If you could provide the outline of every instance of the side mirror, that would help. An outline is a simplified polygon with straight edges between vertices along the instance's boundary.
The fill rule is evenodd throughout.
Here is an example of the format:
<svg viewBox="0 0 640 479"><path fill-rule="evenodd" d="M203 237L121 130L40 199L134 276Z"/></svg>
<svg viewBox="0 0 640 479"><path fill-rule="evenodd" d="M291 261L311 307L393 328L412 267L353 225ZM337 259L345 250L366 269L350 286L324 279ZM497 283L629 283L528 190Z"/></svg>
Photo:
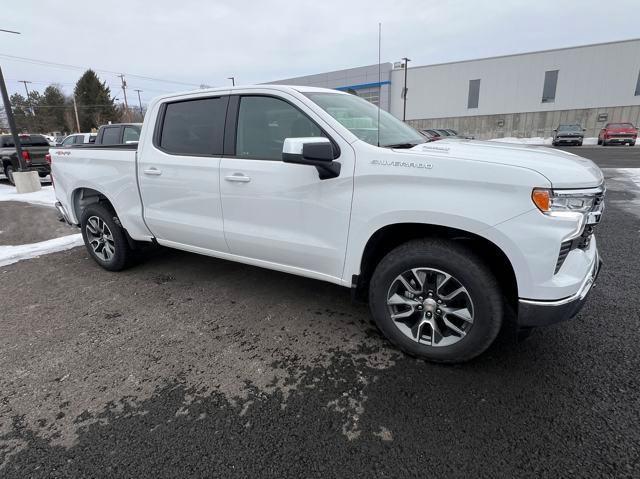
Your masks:
<svg viewBox="0 0 640 479"><path fill-rule="evenodd" d="M313 166L317 169L321 180L333 178L339 176L341 168L341 164L334 161L334 152L332 143L329 139L322 137L304 137L302 138L286 138L283 145L282 158L283 162Z"/></svg>
<svg viewBox="0 0 640 479"><path fill-rule="evenodd" d="M553 129L554 133L555 132L559 131L557 129Z"/></svg>
<svg viewBox="0 0 640 479"><path fill-rule="evenodd" d="M585 132L586 130L586 128L583 128L582 131Z"/></svg>

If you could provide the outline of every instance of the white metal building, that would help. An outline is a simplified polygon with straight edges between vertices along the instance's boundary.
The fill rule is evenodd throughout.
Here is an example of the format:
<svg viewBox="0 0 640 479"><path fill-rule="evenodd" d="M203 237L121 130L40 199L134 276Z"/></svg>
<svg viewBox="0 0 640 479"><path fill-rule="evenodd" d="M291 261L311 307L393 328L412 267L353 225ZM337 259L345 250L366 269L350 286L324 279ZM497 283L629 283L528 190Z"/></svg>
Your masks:
<svg viewBox="0 0 640 479"><path fill-rule="evenodd" d="M596 136L600 128L608 121L629 121L635 124L640 123L640 39L622 41L431 65L410 67L407 71L407 101L406 120L418 128L436 127L453 128L480 138L511 136L550 136L553 129L561 122L581 123L587 130L587 136ZM391 69L391 63L383 66L383 84L378 86L377 65L284 80L276 83L302 84L349 90L374 101L364 93L379 89L383 92L380 106L402 119L403 107L402 91L404 84L404 68ZM355 81L357 74L366 80Z"/></svg>

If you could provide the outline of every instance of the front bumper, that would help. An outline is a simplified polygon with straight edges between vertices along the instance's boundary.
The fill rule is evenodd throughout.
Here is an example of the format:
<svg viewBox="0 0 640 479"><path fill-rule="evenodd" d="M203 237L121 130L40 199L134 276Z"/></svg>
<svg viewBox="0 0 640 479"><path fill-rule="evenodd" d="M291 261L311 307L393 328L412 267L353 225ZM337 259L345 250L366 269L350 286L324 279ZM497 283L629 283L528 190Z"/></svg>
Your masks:
<svg viewBox="0 0 640 479"><path fill-rule="evenodd" d="M583 141L583 137L574 136L572 137L557 137L555 140L556 143L582 143Z"/></svg>
<svg viewBox="0 0 640 479"><path fill-rule="evenodd" d="M563 299L550 301L546 300L542 300L520 299L518 310L518 324L520 327L527 328L551 325L555 323L570 319L576 316L583 306L596 282L597 278L602 266L602 261L597 253L593 264L578 291L573 295Z"/></svg>

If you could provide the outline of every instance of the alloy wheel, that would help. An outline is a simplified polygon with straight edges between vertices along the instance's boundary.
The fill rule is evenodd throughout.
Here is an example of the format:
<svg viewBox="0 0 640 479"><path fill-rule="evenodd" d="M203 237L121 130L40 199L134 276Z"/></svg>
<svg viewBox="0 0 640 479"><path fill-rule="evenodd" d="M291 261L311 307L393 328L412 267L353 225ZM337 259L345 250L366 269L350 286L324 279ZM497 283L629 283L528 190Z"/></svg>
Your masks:
<svg viewBox="0 0 640 479"><path fill-rule="evenodd" d="M458 279L447 273L437 269L424 267L408 270L397 276L390 286L387 296L387 307L392 320L401 332L413 341L433 347L444 347L453 345L465 337L473 325L474 319L474 309L472 300L468 291Z"/></svg>
<svg viewBox="0 0 640 479"><path fill-rule="evenodd" d="M115 242L112 234L106 223L99 216L92 216L88 218L85 229L88 242L97 257L103 261L107 262L111 260L115 253Z"/></svg>

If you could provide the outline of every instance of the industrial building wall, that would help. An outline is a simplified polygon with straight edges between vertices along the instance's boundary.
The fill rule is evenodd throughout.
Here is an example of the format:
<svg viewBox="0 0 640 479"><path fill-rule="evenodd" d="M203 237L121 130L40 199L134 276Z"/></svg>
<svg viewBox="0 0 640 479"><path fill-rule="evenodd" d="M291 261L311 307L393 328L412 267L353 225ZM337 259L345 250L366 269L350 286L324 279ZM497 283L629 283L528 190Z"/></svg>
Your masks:
<svg viewBox="0 0 640 479"><path fill-rule="evenodd" d="M374 102L380 105L382 109L389 111L390 106L389 85L392 63L384 63L380 65L380 78L377 64L324 73L292 78L269 82L270 84L297 85L312 86L335 89L353 89L357 95ZM383 85L378 86L379 77Z"/></svg>
<svg viewBox="0 0 640 479"><path fill-rule="evenodd" d="M415 124L446 126L455 124L466 125L460 130L481 133L483 137L499 134L506 136L522 135L527 136L547 135L561 118L582 123L590 129L590 136L598 127L597 112L609 112L609 121L618 120L638 121L637 108L628 108L640 105L640 95L636 95L640 66L640 39L619 42L437 65L408 68L407 120ZM397 117L402 118L402 91L404 70L396 69L391 72L391 112ZM542 102L545 72L558 70L557 86L554 101ZM478 108L469 108L469 81L480 79ZM466 123L462 117L477 117ZM496 128L502 118L504 126Z"/></svg>
<svg viewBox="0 0 640 479"><path fill-rule="evenodd" d="M565 110L545 112L532 112L489 115L452 117L415 120L408 120L409 124L418 129L433 128L451 128L468 135L472 135L477 139L486 139L508 137L552 137L553 130L561 123L577 123L586 128L585 137L597 137L600 130L606 122L629 121L636 125L640 125L640 105L631 106L590 109Z"/></svg>

